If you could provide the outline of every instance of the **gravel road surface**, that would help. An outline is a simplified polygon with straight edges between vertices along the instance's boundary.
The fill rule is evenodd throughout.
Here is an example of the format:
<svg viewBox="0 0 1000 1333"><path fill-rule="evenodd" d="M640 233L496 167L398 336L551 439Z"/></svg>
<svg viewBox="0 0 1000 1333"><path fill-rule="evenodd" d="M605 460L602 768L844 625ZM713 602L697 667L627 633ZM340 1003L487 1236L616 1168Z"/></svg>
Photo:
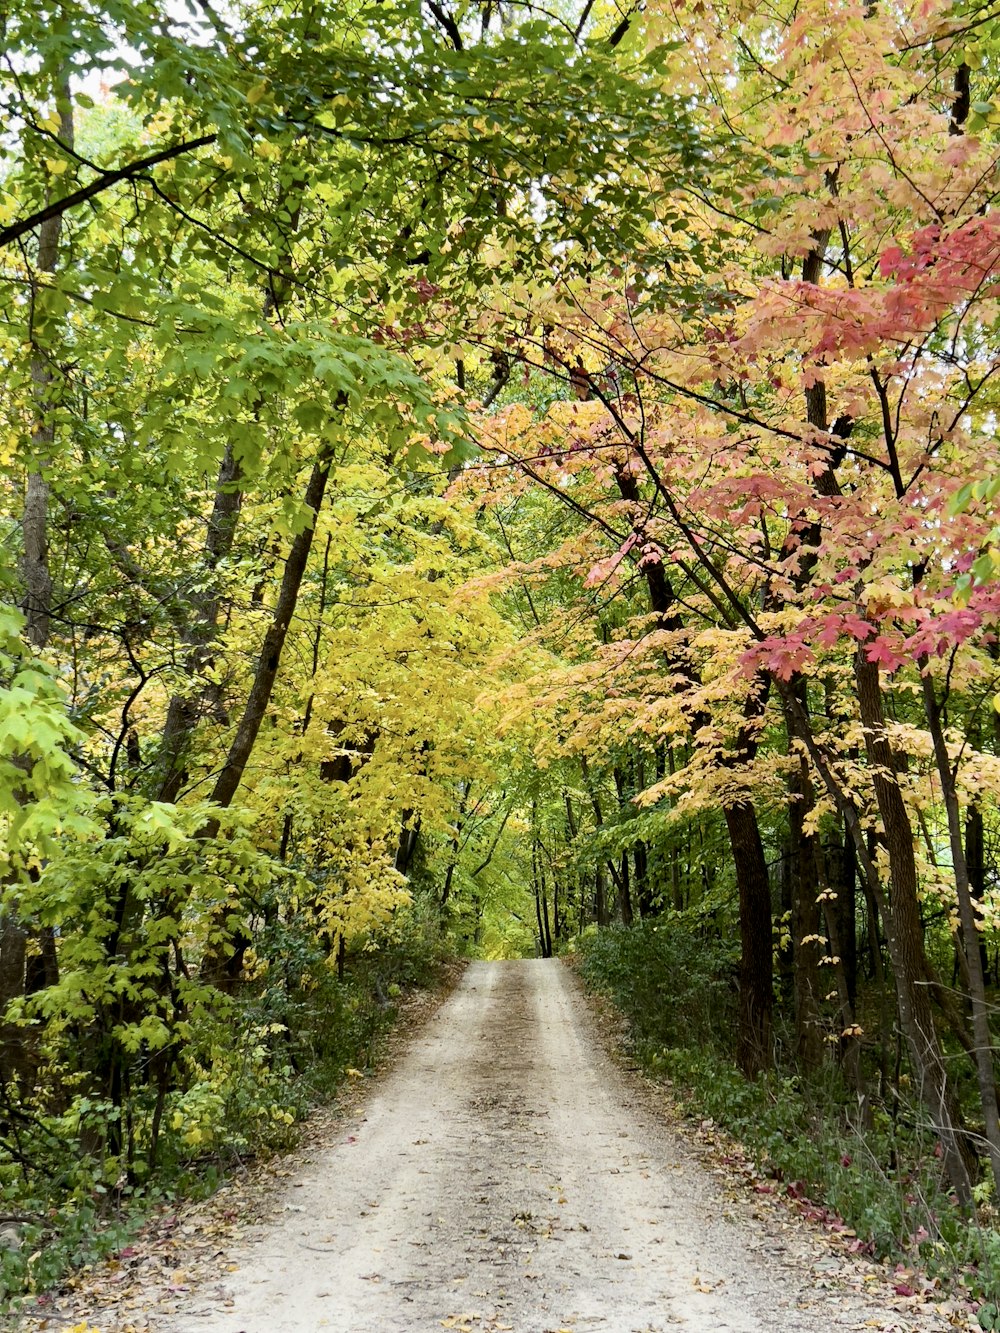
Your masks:
<svg viewBox="0 0 1000 1333"><path fill-rule="evenodd" d="M915 1328L835 1281L820 1281L793 1238L753 1219L751 1201L733 1199L651 1107L648 1092L609 1056L572 972L554 960L472 964L457 989L366 1102L363 1119L347 1122L278 1203L277 1221L248 1234L223 1285L195 1291L168 1326L171 1333L435 1333L443 1328L541 1333L665 1333L680 1328L692 1333L825 1333L826 1329ZM924 1317L920 1329L948 1328Z"/></svg>

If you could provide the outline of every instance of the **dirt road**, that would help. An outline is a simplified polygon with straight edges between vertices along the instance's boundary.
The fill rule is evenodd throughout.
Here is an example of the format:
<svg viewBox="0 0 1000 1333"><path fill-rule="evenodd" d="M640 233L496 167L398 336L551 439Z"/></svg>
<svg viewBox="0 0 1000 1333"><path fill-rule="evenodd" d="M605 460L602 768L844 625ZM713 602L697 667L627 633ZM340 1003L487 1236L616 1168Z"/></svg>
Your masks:
<svg viewBox="0 0 1000 1333"><path fill-rule="evenodd" d="M225 1287L193 1293L184 1313L168 1324L171 1333L435 1333L443 1328L511 1329L515 1332L666 1333L681 1327L691 1333L823 1333L830 1329L916 1327L843 1288L820 1289L815 1270L775 1228L754 1224L748 1203L733 1202L647 1106L647 1098L605 1053L574 977L556 961L470 965L461 984L370 1099L364 1116L316 1158L307 1178L291 1183L277 1223L250 1236ZM921 1329L949 1327L924 1318Z"/></svg>

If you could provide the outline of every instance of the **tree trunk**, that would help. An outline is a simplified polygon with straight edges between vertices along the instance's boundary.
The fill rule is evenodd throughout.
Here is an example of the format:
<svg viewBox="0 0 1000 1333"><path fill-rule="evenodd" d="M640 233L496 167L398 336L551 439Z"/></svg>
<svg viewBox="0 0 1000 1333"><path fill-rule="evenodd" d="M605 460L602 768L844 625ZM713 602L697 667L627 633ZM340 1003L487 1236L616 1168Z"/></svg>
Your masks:
<svg viewBox="0 0 1000 1333"><path fill-rule="evenodd" d="M48 474L54 464L54 444L52 351L44 347L46 332L40 311L44 309L44 283L33 277L31 282L33 315L31 328L32 354L30 367L36 420L32 435L32 456L27 477L22 525L22 549L20 572L23 588L23 608L27 622L25 633L29 643L36 647L44 647L48 641L51 610L52 581L48 559L48 512L50 493ZM40 224L36 272L48 278L57 271L61 236L61 214ZM57 96L61 140L71 151L75 141L68 75L60 78Z"/></svg>
<svg viewBox="0 0 1000 1333"><path fill-rule="evenodd" d="M48 556L49 474L54 464L55 438L52 351L44 345L48 331L44 327L44 280L31 276L32 319L30 372L35 416L21 525L22 543L19 571L22 587L21 606L26 619L25 638L35 649L45 648L49 638L53 586ZM28 931L17 919L17 909L12 899L6 906L0 930L0 1077L6 1085L16 1073L23 1087L31 1080L34 1067L25 1028L5 1021L8 1004L26 993ZM35 273L47 279L57 272L62 228L60 214L40 223ZM74 127L68 77L65 73L58 81L57 96L60 138L71 151L74 143ZM49 959L49 971L57 973L57 961L53 952ZM23 791L16 798L24 804Z"/></svg>
<svg viewBox="0 0 1000 1333"><path fill-rule="evenodd" d="M596 881L598 900L596 912L598 925L610 925L612 916L605 890L604 867L608 870L619 897L619 907L621 907L621 876L618 868L612 859L608 858L603 864L596 867ZM596 827L600 829L604 826L603 814L599 796L593 782L586 756L582 753L580 757L582 778L589 797ZM631 906L630 899L627 905L630 914Z"/></svg>
<svg viewBox="0 0 1000 1333"><path fill-rule="evenodd" d="M925 960L912 829L896 776L893 755L886 731L878 667L869 661L862 646L855 655L855 677L868 759L889 858L891 898L880 903L895 974L900 1022L909 1047L918 1091L940 1140L946 1169L961 1206L967 1210L972 1204L971 1180L972 1156L959 1130L959 1114L935 1027L925 980Z"/></svg>
<svg viewBox="0 0 1000 1333"><path fill-rule="evenodd" d="M224 809L230 805L241 782L268 705L280 665L281 655L295 609L325 492L331 464L331 456L324 452L315 463L303 499L313 515L312 522L294 538L286 561L280 590L258 659L253 682L241 719L211 796L212 803ZM213 837L218 830L218 822L213 820L206 834Z"/></svg>
<svg viewBox="0 0 1000 1333"><path fill-rule="evenodd" d="M822 1066L824 1045L820 1014L820 909L817 899L821 869L816 837L806 832L805 823L815 804L815 796L804 757L799 751L797 763L789 776L789 807L791 906L791 923L796 1051L797 1063L805 1071L815 1071ZM802 711L808 716L805 682L797 682L796 694ZM790 749L794 754L794 722L785 708L785 717Z"/></svg>
<svg viewBox="0 0 1000 1333"><path fill-rule="evenodd" d="M202 560L208 586L193 595L191 620L185 636L184 672L193 679L199 679L212 662L214 641L222 599L214 581L218 567L231 551L242 501L239 466L229 441L219 468L212 513L209 520ZM187 779L187 751L200 718L213 701L218 702L218 687L204 680L193 692L183 691L171 696L160 744L159 769L161 776L157 800L174 803Z"/></svg>
<svg viewBox="0 0 1000 1333"><path fill-rule="evenodd" d="M850 1003L854 1007L857 997L858 946L856 912L856 868L849 837L845 830L828 842L824 850L829 889L835 896L832 903L838 939L838 951L842 961Z"/></svg>
<svg viewBox="0 0 1000 1333"><path fill-rule="evenodd" d="M965 825L965 854L970 892L974 902L981 904L985 896L986 884L985 832L982 810L978 802L973 801L967 806ZM989 967L987 947L982 933L978 931L978 940L984 981L989 982Z"/></svg>
<svg viewBox="0 0 1000 1333"><path fill-rule="evenodd" d="M23 1072L25 1030L20 1025L6 1021L5 1016L9 1005L24 994L27 933L7 906L0 929L0 1080L6 1088Z"/></svg>
<svg viewBox="0 0 1000 1333"><path fill-rule="evenodd" d="M741 949L739 1022L736 1055L738 1066L750 1078L772 1066L771 1028L773 1005L772 953L772 927L769 877L754 807L748 799L725 806L724 813L734 858L739 898Z"/></svg>
<svg viewBox="0 0 1000 1333"><path fill-rule="evenodd" d="M230 805L242 780L269 703L280 665L281 655L295 609L325 492L331 464L330 454L324 452L315 462L305 494L305 502L313 515L312 522L294 537L285 565L281 587L257 662L254 678L241 720L212 793L212 803L224 809ZM206 949L202 969L206 978L223 990L230 990L239 978L243 954L248 943L241 927L234 923L230 907L218 908L212 926L216 942ZM212 817L200 834L205 838L215 837L219 829L219 819Z"/></svg>
<svg viewBox="0 0 1000 1333"><path fill-rule="evenodd" d="M548 906L545 887L544 870L541 862L540 845L536 839L532 843L532 883L534 896L540 956L544 958L552 958L552 940L548 914Z"/></svg>
<svg viewBox="0 0 1000 1333"><path fill-rule="evenodd" d="M607 906L606 881L603 864L599 862L595 867L594 878L595 896L594 900L595 904L594 912L596 924L601 928L607 927L610 923L610 916Z"/></svg>
<svg viewBox="0 0 1000 1333"><path fill-rule="evenodd" d="M634 914L630 889L629 860L627 851L623 850L621 854L620 869L617 882L618 892L618 907L622 924L627 927L631 927L634 923Z"/></svg>
<svg viewBox="0 0 1000 1333"><path fill-rule="evenodd" d="M637 840L633 848L634 878L636 889L636 898L639 916L643 918L653 915L653 906L652 895L649 881L647 848L644 842Z"/></svg>
<svg viewBox="0 0 1000 1333"><path fill-rule="evenodd" d="M967 967L980 1102L984 1118L986 1140L996 1188L1000 1193L1000 1119L998 1113L992 1041L981 951L981 935L977 924L963 842L961 816L954 775L942 725L941 704L925 662L922 683L925 709L934 749L936 765L946 811L961 929L961 940Z"/></svg>
<svg viewBox="0 0 1000 1333"><path fill-rule="evenodd" d="M461 782L459 786L460 796L454 833L450 843L450 853L439 901L442 908L446 908L452 889L454 872L458 865L462 834L466 821L471 796L472 782ZM473 808L472 817L476 814L480 802Z"/></svg>
<svg viewBox="0 0 1000 1333"><path fill-rule="evenodd" d="M398 838L394 867L398 872L404 876L408 874L418 844L420 829L420 819L418 815L411 826L409 821L413 818L412 811L405 813L402 826Z"/></svg>
<svg viewBox="0 0 1000 1333"><path fill-rule="evenodd" d="M819 870L815 835L805 833L804 820L814 803L812 788L807 775L799 768L791 775L789 817L791 837L792 916L791 921L796 1052L797 1064L806 1071L815 1071L822 1066L824 1046L820 1014L820 910L817 898L819 887Z"/></svg>

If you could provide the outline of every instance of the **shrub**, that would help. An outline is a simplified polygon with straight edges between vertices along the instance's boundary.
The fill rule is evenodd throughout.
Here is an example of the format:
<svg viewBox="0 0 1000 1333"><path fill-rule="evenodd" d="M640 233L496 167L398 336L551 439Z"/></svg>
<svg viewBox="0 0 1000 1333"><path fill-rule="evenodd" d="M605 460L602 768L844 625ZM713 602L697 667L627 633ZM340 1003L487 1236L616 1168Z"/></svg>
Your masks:
<svg viewBox="0 0 1000 1333"><path fill-rule="evenodd" d="M737 954L731 944L677 919L659 918L654 921L644 921L631 928L616 927L585 937L580 946L582 972L588 983L607 994L629 1021L636 1044L654 1049L676 1046L729 1050L735 1022L737 997L735 983Z"/></svg>

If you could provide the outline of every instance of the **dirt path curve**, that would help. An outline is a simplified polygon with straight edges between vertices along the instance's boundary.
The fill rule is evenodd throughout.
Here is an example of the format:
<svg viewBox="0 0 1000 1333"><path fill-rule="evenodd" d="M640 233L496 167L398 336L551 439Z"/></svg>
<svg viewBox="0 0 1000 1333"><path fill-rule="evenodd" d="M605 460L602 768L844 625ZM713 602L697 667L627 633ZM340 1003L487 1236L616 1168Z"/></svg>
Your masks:
<svg viewBox="0 0 1000 1333"><path fill-rule="evenodd" d="M841 1328L913 1328L844 1288L821 1289L802 1255L780 1254L780 1232L753 1224L749 1204L732 1203L674 1135L648 1111L643 1094L606 1054L573 975L556 961L471 964L460 985L372 1096L363 1119L317 1157L308 1176L290 1186L278 1223L251 1233L225 1286L193 1293L185 1310L168 1325L171 1333L436 1333L443 1328L513 1329L515 1333L663 1333L680 1328L690 1333L820 1333ZM923 1320L920 1329L946 1329L947 1323Z"/></svg>

